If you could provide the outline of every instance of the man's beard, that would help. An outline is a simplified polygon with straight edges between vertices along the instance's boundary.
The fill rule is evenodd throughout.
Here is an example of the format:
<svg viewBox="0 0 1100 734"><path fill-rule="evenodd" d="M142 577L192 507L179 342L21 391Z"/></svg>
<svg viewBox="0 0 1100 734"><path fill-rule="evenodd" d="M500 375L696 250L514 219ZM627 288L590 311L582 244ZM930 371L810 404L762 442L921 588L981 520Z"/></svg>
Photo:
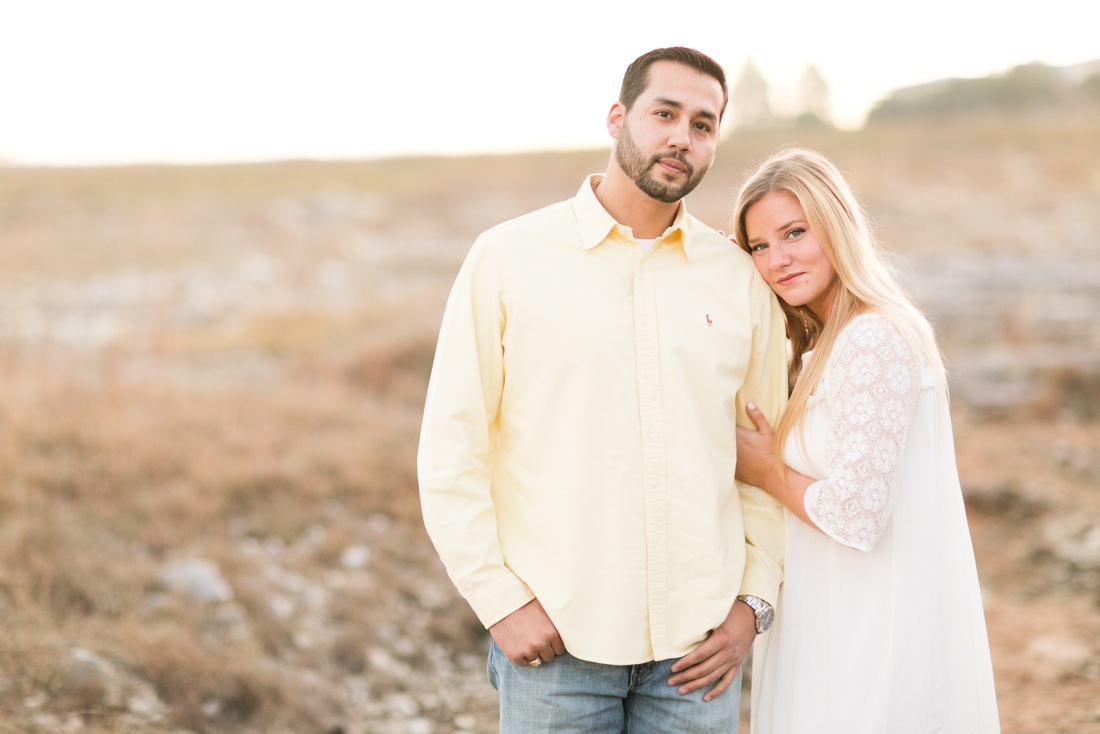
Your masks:
<svg viewBox="0 0 1100 734"><path fill-rule="evenodd" d="M616 161L625 174L635 183L638 188L653 199L666 203L675 203L687 195L700 183L709 167L705 167L697 173L694 168L681 153L669 151L651 157L647 159L635 144L627 126L623 125L615 147ZM683 183L676 185L657 180L649 172L661 159L674 159L686 167L686 178Z"/></svg>

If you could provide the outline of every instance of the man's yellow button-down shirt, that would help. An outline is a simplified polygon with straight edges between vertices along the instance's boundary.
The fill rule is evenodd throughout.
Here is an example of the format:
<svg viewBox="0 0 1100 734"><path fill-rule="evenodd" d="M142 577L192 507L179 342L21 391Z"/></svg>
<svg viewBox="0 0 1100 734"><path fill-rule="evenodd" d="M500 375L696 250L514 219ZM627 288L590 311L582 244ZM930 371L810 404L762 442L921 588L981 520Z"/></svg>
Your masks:
<svg viewBox="0 0 1100 734"><path fill-rule="evenodd" d="M575 198L499 225L478 237L457 277L444 316L426 404L418 464L425 525L454 583L487 628L537 596L573 656L598 663L623 665L680 657L696 647L726 616L738 594L752 594L775 603L781 576L784 524L781 506L759 489L735 483L735 421L750 426L743 405L755 401L773 422L786 397L784 325L776 300L746 253L686 213L683 204L672 226L647 251L603 209L592 190L599 177L589 177Z"/></svg>

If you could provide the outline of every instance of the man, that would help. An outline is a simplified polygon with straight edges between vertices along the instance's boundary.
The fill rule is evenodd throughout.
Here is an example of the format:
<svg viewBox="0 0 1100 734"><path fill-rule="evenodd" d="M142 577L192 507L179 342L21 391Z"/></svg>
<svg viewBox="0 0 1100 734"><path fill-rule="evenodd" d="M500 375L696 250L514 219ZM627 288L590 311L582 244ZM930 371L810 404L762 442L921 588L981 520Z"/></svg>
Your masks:
<svg viewBox="0 0 1100 734"><path fill-rule="evenodd" d="M783 321L775 299L744 252L687 214L683 201L712 164L728 92L723 71L711 58L687 48L650 51L631 64L606 121L614 146L606 174L587 177L576 197L498 226L480 235L458 275L445 313L427 400L418 464L425 523L452 579L492 636L488 674L500 697L501 732L733 732L737 727L741 664L755 635L767 626L780 581L783 528L782 508L758 488L735 485L735 420L748 427L744 405L750 398L774 419L786 395Z"/></svg>

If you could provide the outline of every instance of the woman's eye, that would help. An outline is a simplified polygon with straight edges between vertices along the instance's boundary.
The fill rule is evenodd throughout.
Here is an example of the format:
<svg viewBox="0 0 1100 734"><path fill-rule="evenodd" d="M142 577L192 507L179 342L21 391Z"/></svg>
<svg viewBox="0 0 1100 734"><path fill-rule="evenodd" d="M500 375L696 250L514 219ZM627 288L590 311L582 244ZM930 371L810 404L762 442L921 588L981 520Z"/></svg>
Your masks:
<svg viewBox="0 0 1100 734"><path fill-rule="evenodd" d="M750 246L750 252L752 253L763 252L767 247L767 243L758 243L758 244Z"/></svg>
<svg viewBox="0 0 1100 734"><path fill-rule="evenodd" d="M806 230L801 228L796 228L791 230L788 234L788 238L797 238L803 235Z"/></svg>

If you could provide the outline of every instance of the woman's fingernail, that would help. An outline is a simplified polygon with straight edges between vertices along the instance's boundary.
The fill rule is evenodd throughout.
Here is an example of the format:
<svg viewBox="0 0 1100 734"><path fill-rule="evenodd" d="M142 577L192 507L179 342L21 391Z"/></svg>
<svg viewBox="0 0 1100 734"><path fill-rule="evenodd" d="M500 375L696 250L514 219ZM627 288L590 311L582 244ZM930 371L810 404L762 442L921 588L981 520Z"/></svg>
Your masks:
<svg viewBox="0 0 1100 734"><path fill-rule="evenodd" d="M748 402L747 404L747 408L752 410L756 410L756 405L752 402Z"/></svg>

